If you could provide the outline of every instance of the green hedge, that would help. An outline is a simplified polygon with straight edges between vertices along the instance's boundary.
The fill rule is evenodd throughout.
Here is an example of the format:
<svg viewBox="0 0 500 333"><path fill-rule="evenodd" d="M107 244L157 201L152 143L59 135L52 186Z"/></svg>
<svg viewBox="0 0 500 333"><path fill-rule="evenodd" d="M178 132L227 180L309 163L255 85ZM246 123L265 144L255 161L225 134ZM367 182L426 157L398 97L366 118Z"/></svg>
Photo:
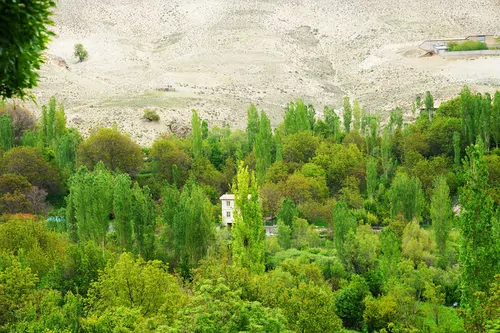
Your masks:
<svg viewBox="0 0 500 333"><path fill-rule="evenodd" d="M485 42L474 40L467 40L465 41L460 43L454 42L450 42L448 43L449 51L453 52L456 51L464 51L483 50L487 50L488 48L487 44Z"/></svg>

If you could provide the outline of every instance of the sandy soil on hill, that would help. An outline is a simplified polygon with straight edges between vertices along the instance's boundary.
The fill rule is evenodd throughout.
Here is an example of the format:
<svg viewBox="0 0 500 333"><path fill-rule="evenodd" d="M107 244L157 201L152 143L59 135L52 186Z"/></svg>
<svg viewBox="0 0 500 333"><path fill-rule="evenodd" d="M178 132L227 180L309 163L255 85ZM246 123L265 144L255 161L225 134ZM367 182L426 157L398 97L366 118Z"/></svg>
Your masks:
<svg viewBox="0 0 500 333"><path fill-rule="evenodd" d="M243 127L246 121L246 110L251 102L268 112L274 125L282 118L284 105L299 96L321 110L325 104L339 108L344 94L356 98L370 111L383 113L387 109L410 102L416 94L428 90L433 92L437 101L455 96L465 83L478 91L494 91L500 84L500 57L469 59L420 58L423 53L418 47L424 39L463 36L477 33L500 34L500 3L495 0L316 0L312 1L252 0L59 0L55 17L57 38L51 43L48 53L49 60L42 69L40 86L34 91L40 105L54 95L65 105L70 122L85 132L93 127L108 126L115 122L141 144L148 144L158 135L169 130L168 124L175 120L180 126L188 124L193 107L212 124ZM83 43L89 52L89 59L81 64L72 56L74 43ZM156 109L161 117L160 123L150 123L140 119L145 108ZM170 85L175 88L176 92L162 92L155 90ZM65 61L69 69L61 64Z"/></svg>

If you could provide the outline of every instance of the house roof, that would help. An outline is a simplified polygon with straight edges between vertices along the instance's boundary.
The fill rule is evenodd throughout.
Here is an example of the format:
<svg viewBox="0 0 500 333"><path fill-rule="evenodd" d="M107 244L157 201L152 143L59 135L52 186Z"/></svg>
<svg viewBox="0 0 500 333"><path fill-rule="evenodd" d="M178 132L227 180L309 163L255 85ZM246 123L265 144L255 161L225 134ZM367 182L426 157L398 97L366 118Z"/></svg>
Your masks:
<svg viewBox="0 0 500 333"><path fill-rule="evenodd" d="M233 194L227 194L227 193L223 195L220 198L220 200L233 200L235 199L235 195Z"/></svg>

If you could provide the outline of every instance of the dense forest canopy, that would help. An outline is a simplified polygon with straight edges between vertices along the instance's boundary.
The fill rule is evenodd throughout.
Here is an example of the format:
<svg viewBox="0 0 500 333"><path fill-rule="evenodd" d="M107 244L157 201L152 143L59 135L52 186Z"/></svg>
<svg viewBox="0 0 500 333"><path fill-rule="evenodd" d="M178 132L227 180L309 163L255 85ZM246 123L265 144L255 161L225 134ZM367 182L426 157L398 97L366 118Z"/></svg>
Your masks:
<svg viewBox="0 0 500 333"><path fill-rule="evenodd" d="M314 107L299 99L287 105L282 123L273 129L265 112L249 106L246 131L210 126L193 110L190 136L161 135L150 147L141 147L116 128L99 128L84 139L75 128L67 128L64 107L51 98L38 121L28 109L6 102L0 109L0 332L343 332L496 332L500 327L500 266L499 220L500 188L500 91L493 96L476 94L465 87L459 96L435 108L431 93L417 98L411 115L398 108L392 111L387 124L346 96L342 114L328 106L319 118ZM235 193L235 224L231 229L222 224L220 195ZM264 224L277 225L274 235L266 236Z"/></svg>

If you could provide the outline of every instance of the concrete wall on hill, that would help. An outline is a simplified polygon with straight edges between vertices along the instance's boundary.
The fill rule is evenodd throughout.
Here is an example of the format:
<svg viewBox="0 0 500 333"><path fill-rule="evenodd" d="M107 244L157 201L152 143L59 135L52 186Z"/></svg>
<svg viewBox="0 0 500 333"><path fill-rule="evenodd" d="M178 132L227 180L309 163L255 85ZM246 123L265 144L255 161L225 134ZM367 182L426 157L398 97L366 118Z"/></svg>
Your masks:
<svg viewBox="0 0 500 333"><path fill-rule="evenodd" d="M440 55L447 56L461 56L465 57L482 56L500 56L500 50L475 50L473 51L459 51L451 52L447 51L442 53L440 53Z"/></svg>

